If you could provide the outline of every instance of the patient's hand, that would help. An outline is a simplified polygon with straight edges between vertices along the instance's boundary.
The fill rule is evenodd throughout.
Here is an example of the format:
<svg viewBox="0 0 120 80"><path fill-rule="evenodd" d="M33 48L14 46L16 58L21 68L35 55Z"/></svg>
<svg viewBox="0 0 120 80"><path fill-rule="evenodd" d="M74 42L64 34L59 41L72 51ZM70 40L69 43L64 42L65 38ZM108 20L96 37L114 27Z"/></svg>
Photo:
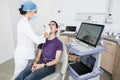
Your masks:
<svg viewBox="0 0 120 80"><path fill-rule="evenodd" d="M43 68L45 64L37 64L35 68L37 70Z"/></svg>
<svg viewBox="0 0 120 80"><path fill-rule="evenodd" d="M32 69L31 69L33 73L36 69L37 64L33 64Z"/></svg>

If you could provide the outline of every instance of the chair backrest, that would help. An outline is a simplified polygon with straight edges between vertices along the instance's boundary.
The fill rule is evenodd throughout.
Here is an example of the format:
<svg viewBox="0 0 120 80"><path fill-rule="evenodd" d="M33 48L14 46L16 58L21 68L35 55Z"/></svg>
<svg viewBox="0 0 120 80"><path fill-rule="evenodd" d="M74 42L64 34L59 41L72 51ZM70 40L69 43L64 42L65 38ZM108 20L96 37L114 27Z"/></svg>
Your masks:
<svg viewBox="0 0 120 80"><path fill-rule="evenodd" d="M65 43L65 42L60 39L61 40L63 44L63 48L62 55L61 54L60 62L58 62L62 64L60 74L61 72L62 78L62 80L64 80L67 68L68 62L68 58L67 49Z"/></svg>
<svg viewBox="0 0 120 80"><path fill-rule="evenodd" d="M64 80L66 73L68 62L68 57L66 44L67 42L67 37L65 36L63 37L62 35L61 37L58 30L56 37L58 37L58 38L63 44L63 49L61 57L59 63L61 63L61 68L60 72L62 77L62 80Z"/></svg>

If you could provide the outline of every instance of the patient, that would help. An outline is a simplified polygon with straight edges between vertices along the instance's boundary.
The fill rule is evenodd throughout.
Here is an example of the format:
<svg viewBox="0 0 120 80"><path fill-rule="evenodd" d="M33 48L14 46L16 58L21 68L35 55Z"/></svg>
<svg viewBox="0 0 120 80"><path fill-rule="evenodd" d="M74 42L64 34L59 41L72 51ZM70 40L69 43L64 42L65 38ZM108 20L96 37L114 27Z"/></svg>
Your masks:
<svg viewBox="0 0 120 80"><path fill-rule="evenodd" d="M27 67L27 68L23 70L15 80L40 80L45 77L49 75L54 72L55 72L55 68L56 64L58 64L59 61L61 56L61 53L63 49L63 45L61 41L55 36L58 29L58 25L55 21L51 21L49 24L49 26L51 29L51 31L48 38L46 39L46 43L42 44L39 45L38 48L39 49L36 57L32 65Z"/></svg>

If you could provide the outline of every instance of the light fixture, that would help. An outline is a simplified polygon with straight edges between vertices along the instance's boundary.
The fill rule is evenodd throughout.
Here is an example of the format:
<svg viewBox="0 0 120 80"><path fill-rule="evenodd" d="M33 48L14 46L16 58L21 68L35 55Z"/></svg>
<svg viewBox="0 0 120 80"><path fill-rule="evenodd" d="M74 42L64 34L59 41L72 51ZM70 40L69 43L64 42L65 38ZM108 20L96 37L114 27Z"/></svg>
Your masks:
<svg viewBox="0 0 120 80"><path fill-rule="evenodd" d="M105 21L103 21L107 24L111 24L113 22L112 15L112 6L113 0L108 0L107 3L107 15L105 17Z"/></svg>
<svg viewBox="0 0 120 80"><path fill-rule="evenodd" d="M113 22L112 15L113 14L107 14L106 18L105 16L105 21L103 21L107 24L111 24Z"/></svg>

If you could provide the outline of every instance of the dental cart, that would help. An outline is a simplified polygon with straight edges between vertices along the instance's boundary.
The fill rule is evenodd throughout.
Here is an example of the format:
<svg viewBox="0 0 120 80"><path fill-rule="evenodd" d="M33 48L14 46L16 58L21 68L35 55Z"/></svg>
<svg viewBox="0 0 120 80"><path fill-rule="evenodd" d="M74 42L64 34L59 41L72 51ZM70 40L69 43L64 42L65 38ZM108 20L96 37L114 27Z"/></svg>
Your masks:
<svg viewBox="0 0 120 80"><path fill-rule="evenodd" d="M92 55L95 59L96 57L96 61L93 69L92 72L81 75L78 75L70 65L71 63L68 64L68 71L70 75L69 78L69 80L99 80L99 76L103 73L103 71L100 67L101 56L101 52L105 50L105 46L99 45L98 45L95 47L88 46L80 44L76 42L69 42L67 45L68 50L79 56Z"/></svg>

